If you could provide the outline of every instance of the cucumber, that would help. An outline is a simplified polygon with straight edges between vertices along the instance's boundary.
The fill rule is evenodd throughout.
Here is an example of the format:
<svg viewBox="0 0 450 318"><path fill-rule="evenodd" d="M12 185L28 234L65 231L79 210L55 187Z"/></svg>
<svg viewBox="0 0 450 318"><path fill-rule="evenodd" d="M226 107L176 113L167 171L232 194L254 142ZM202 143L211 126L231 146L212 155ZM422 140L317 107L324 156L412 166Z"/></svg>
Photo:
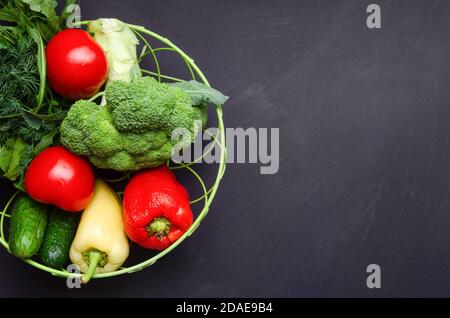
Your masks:
<svg viewBox="0 0 450 318"><path fill-rule="evenodd" d="M9 236L8 240L11 253L17 257L23 259L29 258L38 253L38 252L43 241L47 223L47 206L34 201L27 195L22 195L15 203L11 213L9 229Z"/></svg>
<svg viewBox="0 0 450 318"><path fill-rule="evenodd" d="M79 219L79 213L75 213L67 212L56 208L51 211L46 232L44 238L44 240L39 253L40 254L40 258L45 265L56 268L62 267L66 264L69 257L69 251L76 232Z"/></svg>

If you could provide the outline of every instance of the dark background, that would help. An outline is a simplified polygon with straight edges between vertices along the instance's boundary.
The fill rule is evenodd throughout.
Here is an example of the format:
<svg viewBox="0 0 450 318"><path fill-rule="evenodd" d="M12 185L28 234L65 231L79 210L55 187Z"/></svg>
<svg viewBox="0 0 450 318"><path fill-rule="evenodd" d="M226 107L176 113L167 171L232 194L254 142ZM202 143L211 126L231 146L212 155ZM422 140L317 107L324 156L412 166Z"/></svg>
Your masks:
<svg viewBox="0 0 450 318"><path fill-rule="evenodd" d="M67 290L64 281L37 270L0 251L0 296L19 296L224 297L407 296L450 296L450 133L450 64L450 2L435 0L374 1L382 7L382 29L370 31L366 26L366 7L371 1L265 1L259 0L121 1L81 1L83 18L114 17L145 26L169 38L196 59L211 83L232 98L224 108L225 125L229 127L280 127L280 171L274 175L260 175L258 164L230 164L210 213L196 233L172 253L144 271L106 280L96 280L80 290ZM382 272L382 289L370 291L366 286L366 266L372 263L380 264ZM214 176L214 168L202 167L203 174Z"/></svg>

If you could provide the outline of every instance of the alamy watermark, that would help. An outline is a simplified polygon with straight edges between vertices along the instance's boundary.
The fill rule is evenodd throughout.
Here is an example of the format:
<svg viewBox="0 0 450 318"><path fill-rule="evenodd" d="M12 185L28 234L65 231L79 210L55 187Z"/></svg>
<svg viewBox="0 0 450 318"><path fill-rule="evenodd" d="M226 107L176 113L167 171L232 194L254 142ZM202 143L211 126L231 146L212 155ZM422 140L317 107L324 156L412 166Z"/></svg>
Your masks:
<svg viewBox="0 0 450 318"><path fill-rule="evenodd" d="M81 19L81 10L79 5L77 4L71 4L65 9L66 13L70 13L66 20L66 27L69 28L79 28L82 26L80 25Z"/></svg>
<svg viewBox="0 0 450 318"><path fill-rule="evenodd" d="M369 6L368 4L366 11L369 15L366 20L366 24L369 29L380 29L381 27L381 7L377 4L370 4Z"/></svg>
<svg viewBox="0 0 450 318"><path fill-rule="evenodd" d="M369 264L366 269L366 273L368 273L369 274L366 280L366 284L367 288L372 289L380 289L381 287L381 269L380 265L376 264Z"/></svg>
<svg viewBox="0 0 450 318"><path fill-rule="evenodd" d="M278 172L279 168L279 128L270 128L270 135L268 128L258 128L250 127L248 128L225 128L226 150L226 159L227 163L247 164L260 164L260 174L274 174ZM209 128L194 137L189 129L181 128L177 128L172 131L171 139L178 142L173 146L171 160L176 163L188 163L192 162L201 163L220 163L222 156L222 148L220 142L220 132L218 128ZM195 121L194 127L201 127L201 121ZM186 147L195 139L191 147ZM208 144L203 146L205 140ZM194 131L198 131L202 129L194 129Z"/></svg>
<svg viewBox="0 0 450 318"><path fill-rule="evenodd" d="M69 275L66 280L66 284L69 289L72 289L77 288L77 289L81 288L82 284L81 277L80 278L81 273L78 267L74 264L71 264L67 266L67 272L75 275L71 276Z"/></svg>

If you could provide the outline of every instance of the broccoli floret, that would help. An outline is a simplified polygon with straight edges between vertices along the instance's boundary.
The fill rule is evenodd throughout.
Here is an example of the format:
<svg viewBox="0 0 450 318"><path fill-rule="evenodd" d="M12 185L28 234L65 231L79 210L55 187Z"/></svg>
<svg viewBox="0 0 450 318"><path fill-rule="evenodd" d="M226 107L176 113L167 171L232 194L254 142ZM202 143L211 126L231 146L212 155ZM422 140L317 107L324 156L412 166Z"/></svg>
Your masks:
<svg viewBox="0 0 450 318"><path fill-rule="evenodd" d="M140 132L154 130L172 131L175 127L191 127L194 119L199 119L191 100L187 93L179 88L171 87L166 84L159 83L153 78L149 77L137 78L132 82L116 81L111 83L106 90L106 99L115 126L121 131L136 132Z"/></svg>
<svg viewBox="0 0 450 318"><path fill-rule="evenodd" d="M98 110L92 114L86 122L87 124L87 132L91 132L95 131L97 133L87 133L85 143L94 155L102 157L108 157L123 149L123 143L122 136L112 124L110 115L105 108L99 108L97 105Z"/></svg>
<svg viewBox="0 0 450 318"><path fill-rule="evenodd" d="M82 154L87 156L91 155L91 150L87 146L84 141L86 138L87 124L90 114L95 112L98 107L95 103L92 103L87 101L81 100L72 105L72 106L66 117L63 121L60 129L62 137L60 137L64 139L64 145L73 152L78 154Z"/></svg>
<svg viewBox="0 0 450 318"><path fill-rule="evenodd" d="M159 149L167 143L168 139L166 134L162 131L148 131L140 134L134 133L122 133L123 140L124 144L124 150L133 155L141 154L150 150L155 150Z"/></svg>
<svg viewBox="0 0 450 318"><path fill-rule="evenodd" d="M172 149L177 141L170 138L175 128L187 129L191 134L192 142L195 134L202 128L195 125L195 121L201 121L206 119L206 106L193 106L191 99L184 90L159 83L152 78L144 77L131 82L115 81L108 85L106 91L106 106L99 106L92 102L82 100L75 103L71 108L61 127L61 141L63 145L74 153L88 157L93 164L99 168L112 169L120 171L136 170L158 166L170 159Z"/></svg>

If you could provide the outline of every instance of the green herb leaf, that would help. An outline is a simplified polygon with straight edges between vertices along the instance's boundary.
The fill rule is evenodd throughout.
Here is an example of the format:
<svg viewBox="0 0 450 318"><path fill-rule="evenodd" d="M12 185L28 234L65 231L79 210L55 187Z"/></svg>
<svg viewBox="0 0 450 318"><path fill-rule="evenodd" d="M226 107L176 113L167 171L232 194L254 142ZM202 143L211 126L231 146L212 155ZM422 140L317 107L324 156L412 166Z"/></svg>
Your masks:
<svg viewBox="0 0 450 318"><path fill-rule="evenodd" d="M36 117L36 115L31 112L30 112L23 110L22 113L22 115L25 121L29 126L35 130L39 130L44 124L44 122L43 120Z"/></svg>
<svg viewBox="0 0 450 318"><path fill-rule="evenodd" d="M12 153L11 148L8 144L5 144L4 146L0 148L0 168L3 172L4 173L7 171L10 165L12 157Z"/></svg>
<svg viewBox="0 0 450 318"><path fill-rule="evenodd" d="M47 17L48 18L52 18L56 16L56 12L55 9L57 5L57 1L55 0L23 0L21 1L27 4L28 4L31 10L41 13Z"/></svg>
<svg viewBox="0 0 450 318"><path fill-rule="evenodd" d="M0 20L8 22L15 22L16 20L16 16L11 12L10 8L6 7L0 9Z"/></svg>
<svg viewBox="0 0 450 318"><path fill-rule="evenodd" d="M187 92L192 100L193 105L197 105L213 103L214 104L222 105L230 98L223 94L219 91L204 84L193 80L189 81L173 83L167 84L173 87L177 87Z"/></svg>
<svg viewBox="0 0 450 318"><path fill-rule="evenodd" d="M54 122L58 122L65 118L66 116L66 112L64 111L60 111L56 113L49 115L47 115L37 114L27 110L22 109L21 113L22 113L23 118L28 126L32 128L33 130L38 131L45 126L49 126L46 124L50 124Z"/></svg>
<svg viewBox="0 0 450 318"><path fill-rule="evenodd" d="M35 156L36 155L40 153L40 152L53 145L53 141L55 136L59 133L59 130L57 129L54 130L44 136L43 137L36 146L35 146L33 151Z"/></svg>
<svg viewBox="0 0 450 318"><path fill-rule="evenodd" d="M35 112L38 112L42 106L45 94L46 80L46 66L45 49L43 41L41 36L38 30L34 28L30 28L28 31L30 35L37 45L38 47L38 51L36 57L37 57L38 69L40 80L39 91L37 97L36 95L37 105L35 109Z"/></svg>
<svg viewBox="0 0 450 318"><path fill-rule="evenodd" d="M4 173L4 176L14 182L23 172L25 168L24 163L24 159L23 157L27 155L27 149L28 145L23 142L20 138L11 138L0 150L0 158L2 169Z"/></svg>
<svg viewBox="0 0 450 318"><path fill-rule="evenodd" d="M39 114L32 112L28 110L21 110L24 111L22 112L27 114L28 118L31 118L36 121L38 120L42 122L47 123L59 121L63 120L66 116L68 112L61 110L52 114L48 115Z"/></svg>
<svg viewBox="0 0 450 318"><path fill-rule="evenodd" d="M11 122L12 121L7 121L5 122L0 122L0 132L5 132L9 131L12 127L13 126Z"/></svg>
<svg viewBox="0 0 450 318"><path fill-rule="evenodd" d="M13 186L17 189L23 192L27 192L25 190L24 183L24 179L22 176L20 179L13 183Z"/></svg>

